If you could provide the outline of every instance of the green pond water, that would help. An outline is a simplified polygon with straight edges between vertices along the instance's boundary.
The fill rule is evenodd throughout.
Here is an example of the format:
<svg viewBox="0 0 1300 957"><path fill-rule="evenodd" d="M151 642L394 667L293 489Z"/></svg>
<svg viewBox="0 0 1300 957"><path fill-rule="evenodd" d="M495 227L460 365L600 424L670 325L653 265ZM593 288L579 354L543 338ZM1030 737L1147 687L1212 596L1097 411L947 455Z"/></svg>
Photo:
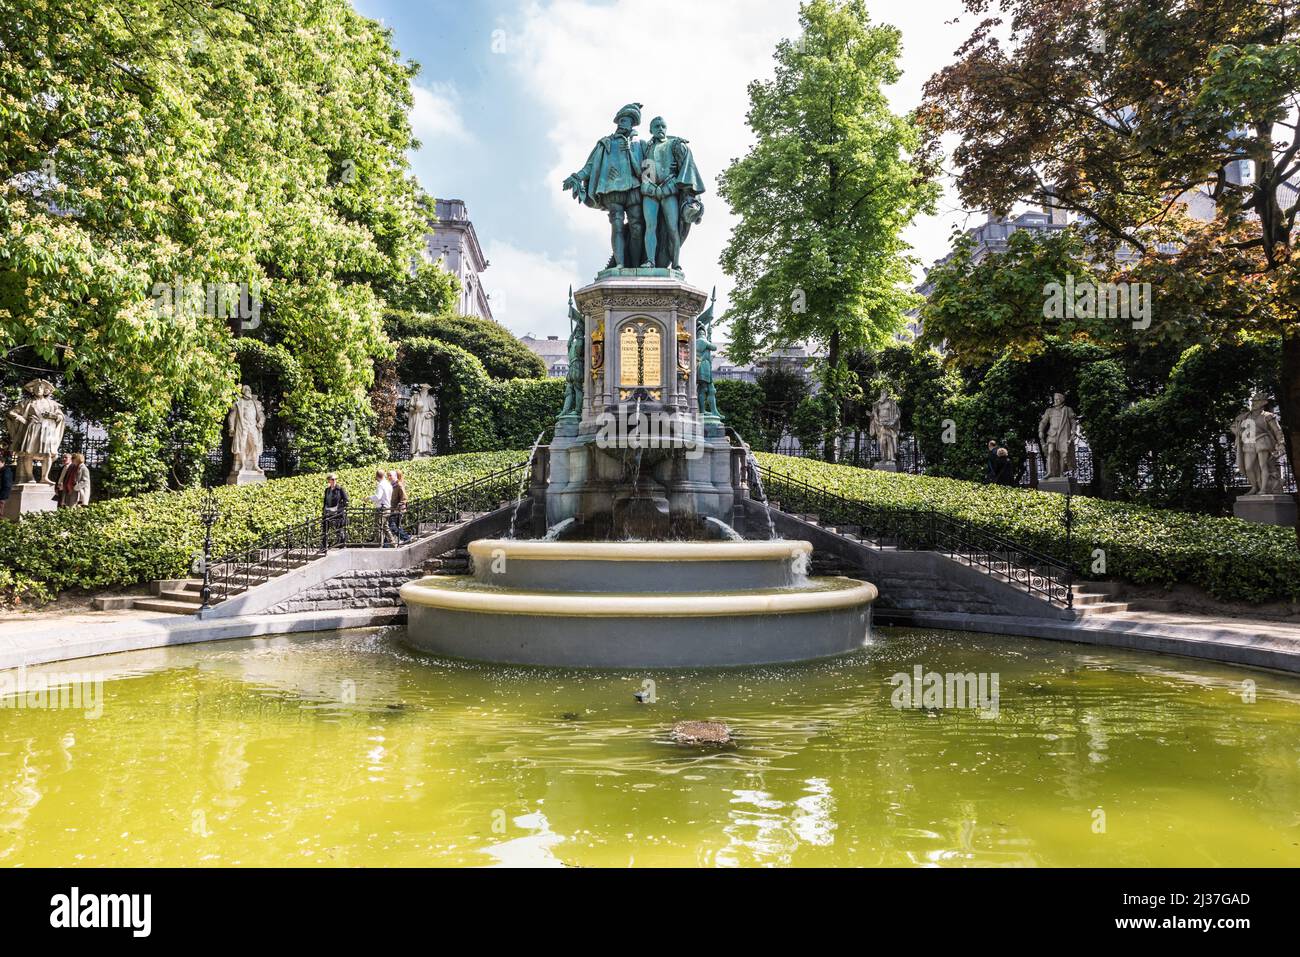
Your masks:
<svg viewBox="0 0 1300 957"><path fill-rule="evenodd" d="M398 629L369 629L329 635L230 642L121 655L27 671L28 692L45 672L99 672L103 695L86 710L28 708L11 693L0 710L0 866L71 865L968 865L1300 865L1300 680L1266 672L1074 645L953 633L885 630L860 654L810 664L725 671L583 672L496 667L421 658L400 646ZM895 709L893 674L924 671L998 674L997 717L966 708ZM738 738L732 750L686 749L670 742L674 720L726 720ZM654 704L633 700L653 680Z"/></svg>

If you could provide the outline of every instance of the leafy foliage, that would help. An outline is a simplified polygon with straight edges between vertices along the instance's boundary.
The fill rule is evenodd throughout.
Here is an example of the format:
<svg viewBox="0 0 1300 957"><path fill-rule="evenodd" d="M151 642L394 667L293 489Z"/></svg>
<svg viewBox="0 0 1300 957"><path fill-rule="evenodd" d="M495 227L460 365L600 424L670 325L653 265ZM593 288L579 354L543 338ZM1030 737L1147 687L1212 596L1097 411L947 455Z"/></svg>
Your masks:
<svg viewBox="0 0 1300 957"><path fill-rule="evenodd" d="M1081 572L1091 568L1093 549L1105 550L1107 578L1142 584L1192 584L1227 602L1300 601L1300 555L1295 551L1290 530L1225 518L1215 518L1076 496L1074 533L1069 558ZM931 509L1051 555L1067 557L1062 496L947 479L887 473L772 455L761 455L760 461L778 472L794 476L837 495L885 507Z"/></svg>
<svg viewBox="0 0 1300 957"><path fill-rule="evenodd" d="M747 121L757 140L748 155L733 162L720 177L720 192L739 219L721 259L724 270L736 280L726 318L731 323L728 356L743 362L775 345L812 338L828 345L825 386L837 396L841 348L882 343L902 325L905 311L916 303L902 231L916 213L930 210L937 191L909 157L920 141L914 124L891 113L883 87L898 80L899 31L870 23L863 0L810 0L801 6L802 37L778 44L774 79L750 83Z"/></svg>
<svg viewBox="0 0 1300 957"><path fill-rule="evenodd" d="M1240 0L965 0L969 11L981 17L995 5L1006 17L983 17L954 62L929 80L920 119L927 132L924 157L935 162L942 137L957 137L958 192L968 206L1004 212L1023 199L1079 213L1087 224L1089 251L1097 263L1117 263L1120 250L1131 251L1137 260L1110 269L1114 280L1150 282L1155 292L1151 325L1139 334L1102 316L1084 325L1095 341L1142 346L1224 344L1280 335L1283 343L1279 401L1292 465L1300 452L1300 307L1294 241L1300 207L1287 185L1300 171L1300 132L1294 124L1295 81L1300 63L1300 23L1291 4ZM1209 222L1192 218L1181 201L1197 194L1214 204ZM1027 316L1021 316L1001 345L1023 343ZM1229 176L1242 163L1250 175Z"/></svg>
<svg viewBox="0 0 1300 957"><path fill-rule="evenodd" d="M495 379L538 379L547 376L545 364L540 357L525 346L499 323L473 316L395 311L386 313L386 322L393 340L399 342L408 338L433 338L464 349L479 359L488 375Z"/></svg>
<svg viewBox="0 0 1300 957"><path fill-rule="evenodd" d="M753 450L768 450L766 435L761 423L765 396L762 389L756 384L734 380L720 380L715 383L718 409L726 425L734 429Z"/></svg>
<svg viewBox="0 0 1300 957"><path fill-rule="evenodd" d="M36 597L36 582L51 592L72 588L92 589L128 585L161 578L186 577L193 555L202 548L203 528L197 516L204 492L196 489L179 492L162 492L96 503L85 507L31 515L19 523L0 523L0 574L9 576L9 585L0 577L0 590L17 588ZM320 510L325 475L311 474L244 486L225 486L215 489L222 515L213 532L215 554L222 555L250 547L269 534ZM509 451L420 460L392 465L404 469L410 498L415 499L465 484L478 476L521 460L522 453ZM339 471L339 481L356 500L372 489L373 467Z"/></svg>
<svg viewBox="0 0 1300 957"><path fill-rule="evenodd" d="M438 278L426 271L409 280L407 267L421 246L424 220L405 157L414 144L408 119L415 66L401 61L388 32L341 0L197 0L180 9L168 0L113 0L74 6L44 0L0 1L0 353L21 347L99 397L117 454L113 484L119 492L148 486L168 469L165 455L149 466L147 456L166 447L170 426L184 421L185 442L212 439L239 384L235 338L256 339L293 357L302 375L284 394L285 405L302 419L318 394L365 399L375 361L391 353L380 322L385 295L411 298ZM215 283L243 286L262 306L255 316L214 316L201 292L195 300L166 303L163 291L179 282L204 289Z"/></svg>

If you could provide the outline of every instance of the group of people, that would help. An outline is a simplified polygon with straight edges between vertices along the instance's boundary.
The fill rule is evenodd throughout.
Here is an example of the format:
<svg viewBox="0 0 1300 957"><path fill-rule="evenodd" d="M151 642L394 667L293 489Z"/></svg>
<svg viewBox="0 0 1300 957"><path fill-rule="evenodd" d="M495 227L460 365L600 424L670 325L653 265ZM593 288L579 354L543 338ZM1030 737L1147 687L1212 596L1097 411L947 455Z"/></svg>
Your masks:
<svg viewBox="0 0 1300 957"><path fill-rule="evenodd" d="M386 548L409 542L413 536L403 528L408 499L403 470L377 470L375 474L375 492L366 499L374 506L376 539ZM327 547L332 539L336 547L346 546L349 500L348 492L339 484L335 472L327 476L323 499L324 534Z"/></svg>
<svg viewBox="0 0 1300 957"><path fill-rule="evenodd" d="M64 453L57 468L57 477L51 481L50 476L42 476L43 482L53 486L53 496L60 508L80 507L89 504L91 492L91 481L90 470L82 453ZM0 503L6 502L9 498L15 483L15 470L8 451L0 451Z"/></svg>
<svg viewBox="0 0 1300 957"><path fill-rule="evenodd" d="M984 479L986 484L996 484L1008 486L1016 486L1016 477L1013 465L1007 449L991 439L988 443L988 457Z"/></svg>

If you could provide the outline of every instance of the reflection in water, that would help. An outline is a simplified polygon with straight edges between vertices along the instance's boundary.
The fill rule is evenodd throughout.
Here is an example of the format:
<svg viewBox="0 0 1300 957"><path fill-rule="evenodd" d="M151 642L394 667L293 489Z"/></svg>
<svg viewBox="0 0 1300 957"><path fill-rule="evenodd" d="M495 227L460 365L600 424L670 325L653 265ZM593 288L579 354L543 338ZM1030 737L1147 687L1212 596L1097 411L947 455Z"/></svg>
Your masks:
<svg viewBox="0 0 1300 957"><path fill-rule="evenodd" d="M914 866L1300 864L1300 680L1259 672L1079 646L948 633L885 631L861 654L814 664L721 671L593 672L495 667L420 658L402 649L390 628L221 643L113 656L84 664L104 671L103 715L0 707L0 861L7 865L275 865L910 865ZM999 673L1001 701L996 720L965 709L893 709L889 677L920 664L933 671ZM738 747L728 750L683 750L668 737L674 720L723 719L736 731ZM648 677L656 681L657 704L638 705L631 696ZM1244 676L1258 684L1253 704L1239 694ZM1093 829L1096 811L1104 811L1105 831Z"/></svg>

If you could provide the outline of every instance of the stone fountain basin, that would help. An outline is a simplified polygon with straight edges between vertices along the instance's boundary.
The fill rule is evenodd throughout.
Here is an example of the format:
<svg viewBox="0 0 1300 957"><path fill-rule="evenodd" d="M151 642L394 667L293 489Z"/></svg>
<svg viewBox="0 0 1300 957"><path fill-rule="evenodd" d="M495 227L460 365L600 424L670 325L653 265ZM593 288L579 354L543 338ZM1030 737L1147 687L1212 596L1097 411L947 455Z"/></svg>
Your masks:
<svg viewBox="0 0 1300 957"><path fill-rule="evenodd" d="M806 542L647 542L583 543L489 540L470 545L476 572L471 576L436 576L409 582L400 589L408 610L407 642L418 650L446 656L513 664L615 668L736 666L796 661L840 654L862 647L868 639L871 604L879 594L871 583L837 577L808 579L802 574L811 548Z"/></svg>
<svg viewBox="0 0 1300 957"><path fill-rule="evenodd" d="M807 541L631 542L552 542L529 540L485 539L469 544L475 579L486 584L530 590L577 592L601 592L627 590L632 582L636 591L656 594L792 587L804 580L813 549Z"/></svg>

